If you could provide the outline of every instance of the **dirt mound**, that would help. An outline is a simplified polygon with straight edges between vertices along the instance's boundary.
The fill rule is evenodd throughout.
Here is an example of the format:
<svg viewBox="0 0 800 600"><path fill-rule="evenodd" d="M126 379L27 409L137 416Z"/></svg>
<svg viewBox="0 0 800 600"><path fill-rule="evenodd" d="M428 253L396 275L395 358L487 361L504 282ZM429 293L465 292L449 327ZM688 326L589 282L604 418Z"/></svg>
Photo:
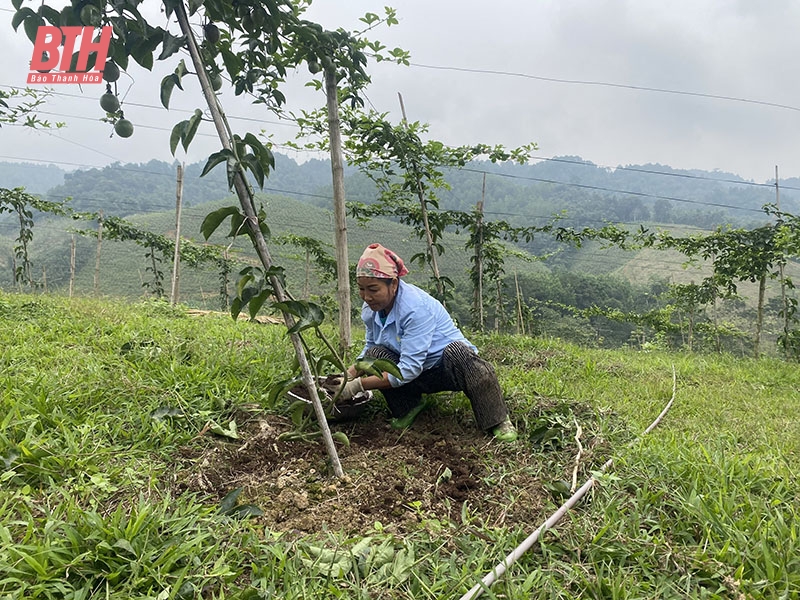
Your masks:
<svg viewBox="0 0 800 600"><path fill-rule="evenodd" d="M344 431L351 445L337 447L347 479L340 480L332 476L322 442L279 441L278 436L291 428L289 420L276 415L252 414L240 430L243 439L234 442L210 437L207 449L185 448L181 451L181 463L175 475L175 492L200 492L220 501L231 489L244 488L239 502L256 505L265 513L258 518L272 530L311 533L329 529L351 533L368 532L377 521L388 531L405 532L428 520L461 520L462 509L478 517L485 526L500 526L518 521L527 522L542 512L549 497L538 477L541 467L541 454L538 459L524 440L513 444L500 444L456 416L438 414L435 410L422 414L408 431L392 430L383 414L373 414L349 423L331 425L332 431Z"/></svg>

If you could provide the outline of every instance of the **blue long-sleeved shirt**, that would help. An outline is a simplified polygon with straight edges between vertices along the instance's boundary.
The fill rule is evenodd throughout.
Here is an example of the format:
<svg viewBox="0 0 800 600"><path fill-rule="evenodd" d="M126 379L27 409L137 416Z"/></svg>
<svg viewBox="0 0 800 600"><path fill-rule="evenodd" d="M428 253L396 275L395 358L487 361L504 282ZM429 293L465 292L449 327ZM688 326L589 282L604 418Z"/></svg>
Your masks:
<svg viewBox="0 0 800 600"><path fill-rule="evenodd" d="M475 349L458 328L442 304L426 292L415 286L400 280L394 303L384 322L378 312L371 309L364 302L361 315L366 327L366 344L360 356L364 355L369 348L376 345L382 345L396 352L400 357L398 367L403 377L402 381L392 375L387 375L392 387L397 387L413 380L424 370L431 368L440 360L445 347L452 342L460 341Z"/></svg>

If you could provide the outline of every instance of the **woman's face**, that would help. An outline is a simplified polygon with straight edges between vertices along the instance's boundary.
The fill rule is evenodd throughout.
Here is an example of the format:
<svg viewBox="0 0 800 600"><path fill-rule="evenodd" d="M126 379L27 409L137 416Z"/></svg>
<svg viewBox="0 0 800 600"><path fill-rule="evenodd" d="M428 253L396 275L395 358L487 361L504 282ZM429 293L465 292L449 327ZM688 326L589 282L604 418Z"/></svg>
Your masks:
<svg viewBox="0 0 800 600"><path fill-rule="evenodd" d="M397 279L390 280L370 277L358 277L357 280L359 290L359 294L362 300L367 303L371 310L378 312L388 312L392 307L399 283Z"/></svg>

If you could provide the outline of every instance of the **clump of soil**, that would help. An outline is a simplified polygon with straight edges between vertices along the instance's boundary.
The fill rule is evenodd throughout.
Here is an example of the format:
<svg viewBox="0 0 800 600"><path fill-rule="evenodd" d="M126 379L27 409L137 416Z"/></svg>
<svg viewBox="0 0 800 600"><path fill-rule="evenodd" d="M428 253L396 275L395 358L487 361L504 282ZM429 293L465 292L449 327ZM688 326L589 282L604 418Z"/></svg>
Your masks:
<svg viewBox="0 0 800 600"><path fill-rule="evenodd" d="M533 450L522 434L516 444L501 444L477 429L471 419L467 420L457 414L443 415L434 408L421 414L411 428L400 432L390 427L384 414L368 414L357 420L331 424L332 431L343 431L351 441L349 446L337 445L346 480L333 476L322 442L279 441L280 434L292 429L288 418L254 412L240 428L242 440L233 441L209 437L207 448L188 447L181 450L181 464L175 475L175 491L208 494L214 502L222 499L231 489L244 488L239 501L256 505L265 512L259 519L272 530L312 534L326 529L365 534L379 521L386 530L400 533L416 529L422 521L434 519L460 522L463 505L486 526L493 527L523 523L538 523L546 509L552 509L551 499L541 480L542 454Z"/></svg>

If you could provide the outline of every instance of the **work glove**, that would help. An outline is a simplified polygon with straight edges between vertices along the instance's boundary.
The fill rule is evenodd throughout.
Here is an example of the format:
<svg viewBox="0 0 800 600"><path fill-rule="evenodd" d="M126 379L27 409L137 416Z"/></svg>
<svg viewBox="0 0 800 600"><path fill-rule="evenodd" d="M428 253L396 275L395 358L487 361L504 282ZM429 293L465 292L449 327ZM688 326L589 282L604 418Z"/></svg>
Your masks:
<svg viewBox="0 0 800 600"><path fill-rule="evenodd" d="M350 400L356 395L364 391L363 385L360 377L356 377L346 383L343 389L339 398L341 400Z"/></svg>
<svg viewBox="0 0 800 600"><path fill-rule="evenodd" d="M342 377L328 376L322 384L322 388L332 397L337 393L342 385Z"/></svg>

